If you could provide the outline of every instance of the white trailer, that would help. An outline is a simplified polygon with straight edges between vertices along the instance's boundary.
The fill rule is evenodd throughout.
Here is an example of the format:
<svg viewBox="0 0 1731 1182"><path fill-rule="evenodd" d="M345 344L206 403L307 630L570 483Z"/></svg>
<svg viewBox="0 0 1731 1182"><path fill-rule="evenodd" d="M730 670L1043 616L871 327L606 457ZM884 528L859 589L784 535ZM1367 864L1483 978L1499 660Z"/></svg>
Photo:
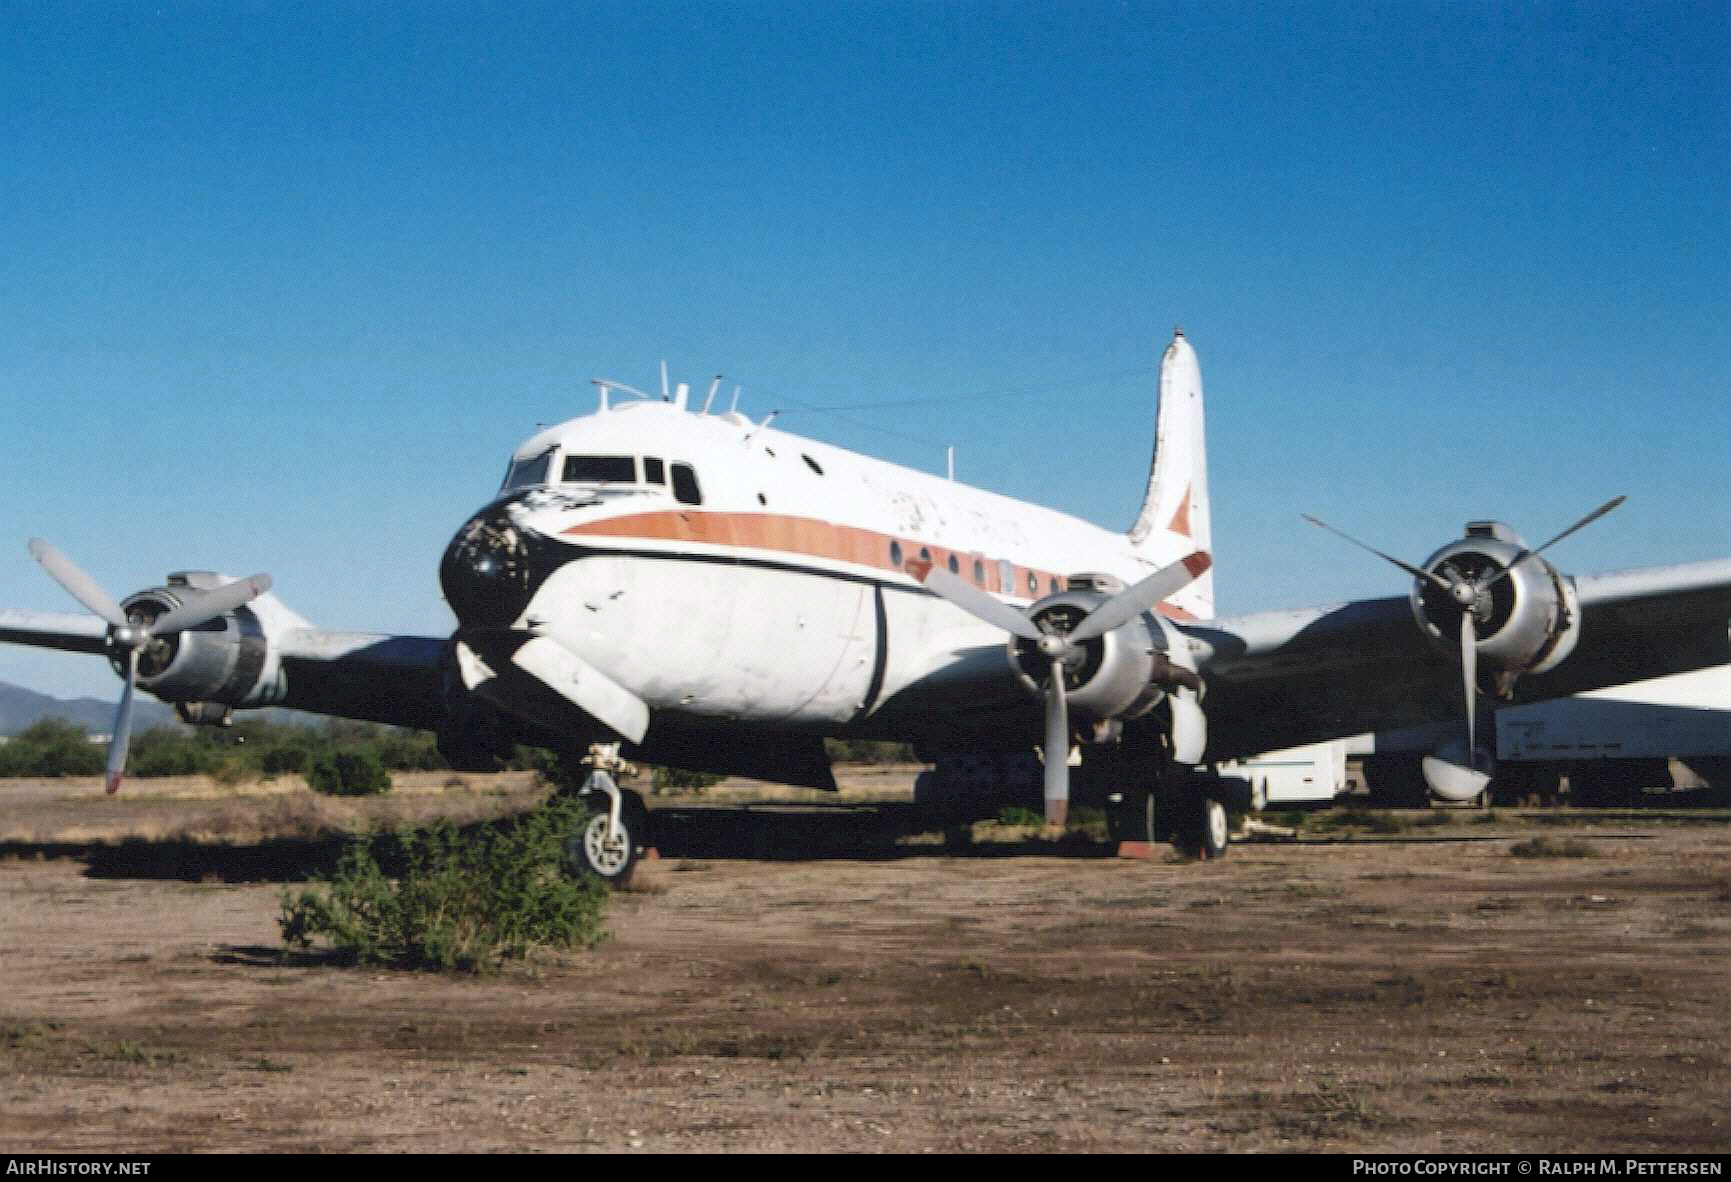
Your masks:
<svg viewBox="0 0 1731 1182"><path fill-rule="evenodd" d="M1272 806L1303 804L1327 804L1346 791L1346 742L1338 740L1264 753L1219 764L1218 772L1223 779L1245 781L1250 807L1257 812Z"/></svg>
<svg viewBox="0 0 1731 1182"><path fill-rule="evenodd" d="M1593 691L1565 699L1496 708L1490 729L1497 764L1491 787L1493 798L1514 802L1557 798L1566 782L1571 803L1634 803L1650 793L1711 787L1731 790L1731 666L1722 666ZM1372 794L1396 803L1418 803L1424 796L1418 761L1452 736L1455 727L1442 725L1358 736L1348 742L1352 754L1364 757L1364 776Z"/></svg>
<svg viewBox="0 0 1731 1182"><path fill-rule="evenodd" d="M1496 713L1497 756L1509 795L1552 794L1566 776L1571 800L1580 803L1630 803L1649 792L1708 787L1731 788L1731 665L1609 688L1555 701L1503 708Z"/></svg>

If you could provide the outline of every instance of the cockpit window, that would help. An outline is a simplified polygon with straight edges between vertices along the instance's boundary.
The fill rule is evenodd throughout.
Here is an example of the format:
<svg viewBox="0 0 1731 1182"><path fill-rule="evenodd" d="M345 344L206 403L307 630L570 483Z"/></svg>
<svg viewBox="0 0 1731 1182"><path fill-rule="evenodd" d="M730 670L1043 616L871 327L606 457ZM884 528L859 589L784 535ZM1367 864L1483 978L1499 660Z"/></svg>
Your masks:
<svg viewBox="0 0 1731 1182"><path fill-rule="evenodd" d="M702 505L702 496L694 470L689 464L675 463L672 467L672 484L675 497L678 502L693 505Z"/></svg>
<svg viewBox="0 0 1731 1182"><path fill-rule="evenodd" d="M630 456L592 456L570 455L564 458L561 480L567 483L636 483L636 460Z"/></svg>
<svg viewBox="0 0 1731 1182"><path fill-rule="evenodd" d="M508 490L547 483L554 449L550 449L528 459L516 460L510 465L502 487Z"/></svg>
<svg viewBox="0 0 1731 1182"><path fill-rule="evenodd" d="M645 482L661 485L666 483L664 461L656 457L644 457Z"/></svg>

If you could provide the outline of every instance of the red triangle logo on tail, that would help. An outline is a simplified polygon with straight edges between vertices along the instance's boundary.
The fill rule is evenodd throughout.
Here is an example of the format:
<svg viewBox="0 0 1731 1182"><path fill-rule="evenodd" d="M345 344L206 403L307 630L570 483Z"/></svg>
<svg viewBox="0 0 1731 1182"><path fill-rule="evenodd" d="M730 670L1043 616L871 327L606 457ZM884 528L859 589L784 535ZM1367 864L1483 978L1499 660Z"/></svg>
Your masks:
<svg viewBox="0 0 1731 1182"><path fill-rule="evenodd" d="M1185 492L1182 497L1179 506L1167 528L1171 532L1179 534L1187 537L1191 537L1190 515L1192 486L1187 484Z"/></svg>

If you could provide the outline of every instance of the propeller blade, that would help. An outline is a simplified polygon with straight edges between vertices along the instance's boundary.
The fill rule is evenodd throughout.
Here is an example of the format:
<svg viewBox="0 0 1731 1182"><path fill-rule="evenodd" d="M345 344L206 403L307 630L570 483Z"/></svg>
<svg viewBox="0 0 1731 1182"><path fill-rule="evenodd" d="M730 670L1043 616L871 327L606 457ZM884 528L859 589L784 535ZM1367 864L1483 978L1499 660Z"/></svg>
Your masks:
<svg viewBox="0 0 1731 1182"><path fill-rule="evenodd" d="M942 598L972 615L1018 637L1037 641L1044 635L1030 618L1013 606L1000 601L943 568L933 565L921 579L927 587Z"/></svg>
<svg viewBox="0 0 1731 1182"><path fill-rule="evenodd" d="M208 591L183 593L183 604L157 617L147 628L152 636L161 636L195 627L246 604L268 590L273 583L269 574L258 574Z"/></svg>
<svg viewBox="0 0 1731 1182"><path fill-rule="evenodd" d="M1476 749L1476 698L1477 694L1476 675L1476 624L1474 612L1470 609L1462 612L1461 639L1461 656L1466 710L1468 763L1474 762Z"/></svg>
<svg viewBox="0 0 1731 1182"><path fill-rule="evenodd" d="M1070 633L1068 638L1073 644L1101 636L1149 610L1199 577L1211 567L1212 558L1206 551L1196 551L1178 562L1165 567L1100 604Z"/></svg>
<svg viewBox="0 0 1731 1182"><path fill-rule="evenodd" d="M1431 572L1389 555L1354 538L1318 519L1307 514L1301 514L1304 520L1327 531L1335 534L1348 542L1377 556L1419 579L1430 581L1445 591L1453 591L1449 582Z"/></svg>
<svg viewBox="0 0 1731 1182"><path fill-rule="evenodd" d="M1551 539L1534 549L1521 551L1500 571L1485 582L1482 589L1487 589L1508 575L1517 564L1531 557L1536 556L1557 543L1619 507L1627 499L1627 495L1619 495L1596 509Z"/></svg>
<svg viewBox="0 0 1731 1182"><path fill-rule="evenodd" d="M56 548L43 539L31 539L28 545L30 553L63 588L84 606L112 626L118 628L128 627L128 619L120 607L96 582Z"/></svg>
<svg viewBox="0 0 1731 1182"><path fill-rule="evenodd" d="M1627 500L1627 495L1619 495L1599 507L1536 549L1531 553L1536 555L1616 509Z"/></svg>
<svg viewBox="0 0 1731 1182"><path fill-rule="evenodd" d="M1045 731L1043 781L1043 795L1046 821L1050 825L1062 826L1066 822L1069 795L1068 762L1070 748L1064 668L1061 658L1051 661L1051 673L1045 696Z"/></svg>
<svg viewBox="0 0 1731 1182"><path fill-rule="evenodd" d="M124 689L117 711L109 746L105 778L105 793L112 795L119 789L122 780L129 746L133 703L139 657L137 648L127 649L127 671Z"/></svg>

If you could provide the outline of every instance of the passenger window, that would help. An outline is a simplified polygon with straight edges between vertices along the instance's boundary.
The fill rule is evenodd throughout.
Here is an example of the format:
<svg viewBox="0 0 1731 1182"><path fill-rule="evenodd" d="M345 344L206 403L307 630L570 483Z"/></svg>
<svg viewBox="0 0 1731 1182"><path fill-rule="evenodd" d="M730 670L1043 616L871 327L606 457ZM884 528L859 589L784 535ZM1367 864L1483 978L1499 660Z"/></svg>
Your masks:
<svg viewBox="0 0 1731 1182"><path fill-rule="evenodd" d="M675 463L672 467L672 486L675 497L678 502L691 505L702 505L702 497L697 478L691 464Z"/></svg>
<svg viewBox="0 0 1731 1182"><path fill-rule="evenodd" d="M973 580L976 585L984 587L985 583L985 571L983 563L980 559L976 558L973 563Z"/></svg>
<svg viewBox="0 0 1731 1182"><path fill-rule="evenodd" d="M1006 560L999 560L998 564L999 572L999 590L1005 594L1014 594L1014 576L1012 564Z"/></svg>
<svg viewBox="0 0 1731 1182"><path fill-rule="evenodd" d="M1027 574L1027 587L1030 595L1038 595L1038 582L1037 575L1031 569Z"/></svg>
<svg viewBox="0 0 1731 1182"><path fill-rule="evenodd" d="M666 485L665 466L662 459L654 457L645 457L643 462L646 482L659 485Z"/></svg>
<svg viewBox="0 0 1731 1182"><path fill-rule="evenodd" d="M636 483L636 462L633 456L586 456L572 455L565 458L562 473L562 481L569 483Z"/></svg>
<svg viewBox="0 0 1731 1182"><path fill-rule="evenodd" d="M892 539L889 552L891 565L897 569L901 569L903 562L903 552L899 542Z"/></svg>
<svg viewBox="0 0 1731 1182"><path fill-rule="evenodd" d="M959 574L959 563L956 555L952 554L948 557L947 566L951 574Z"/></svg>

